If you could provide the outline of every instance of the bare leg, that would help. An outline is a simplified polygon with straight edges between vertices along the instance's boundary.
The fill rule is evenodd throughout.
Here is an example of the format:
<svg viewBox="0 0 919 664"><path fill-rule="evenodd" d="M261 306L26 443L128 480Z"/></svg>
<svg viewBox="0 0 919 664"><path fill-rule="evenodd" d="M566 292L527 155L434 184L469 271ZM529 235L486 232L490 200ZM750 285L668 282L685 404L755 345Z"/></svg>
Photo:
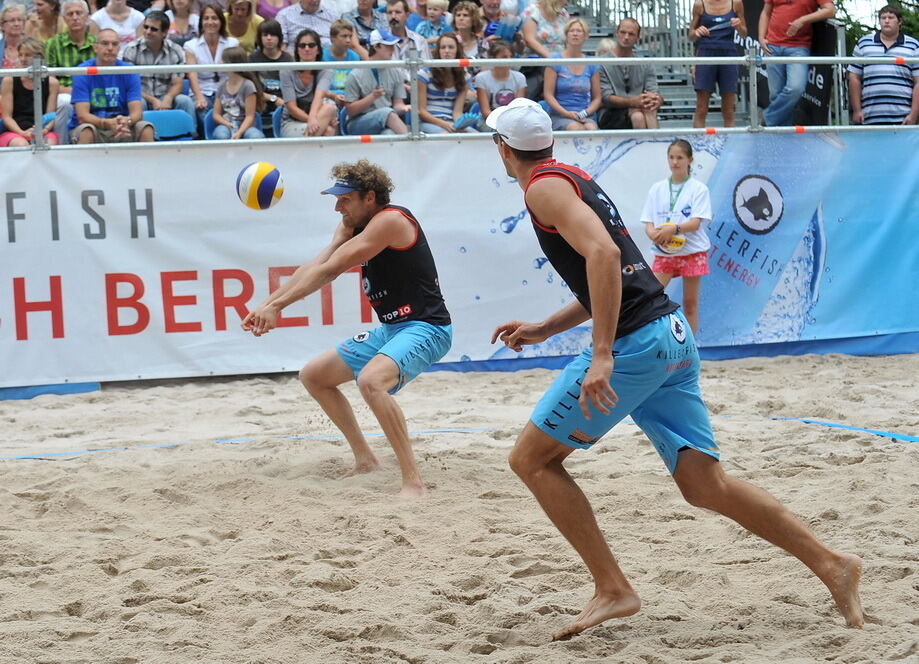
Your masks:
<svg viewBox="0 0 919 664"><path fill-rule="evenodd" d="M389 114L387 121L387 127L392 130L396 134L403 135L408 133L408 127L399 115L394 112Z"/></svg>
<svg viewBox="0 0 919 664"><path fill-rule="evenodd" d="M658 118L658 114L657 109L644 111L645 120L645 124L648 129L656 129L660 127Z"/></svg>
<svg viewBox="0 0 919 664"><path fill-rule="evenodd" d="M673 275L664 273L654 273L654 275L660 282L665 289L673 278Z"/></svg>
<svg viewBox="0 0 919 664"><path fill-rule="evenodd" d="M630 121L633 129L642 129L647 128L645 112L640 108L638 109L630 109L629 114Z"/></svg>
<svg viewBox="0 0 919 664"><path fill-rule="evenodd" d="M701 281L701 277L697 276L691 277L687 276L683 278L683 298L682 307L686 318L693 332L697 332L698 328L699 306L699 296Z"/></svg>
<svg viewBox="0 0 919 664"><path fill-rule="evenodd" d="M563 467L563 460L574 450L558 443L528 421L509 456L510 466L531 491L554 525L576 550L590 571L595 583L595 593L583 611L568 627L554 635L553 639L564 639L609 619L635 614L640 608L641 602L618 565L598 526L594 513L585 495Z"/></svg>
<svg viewBox="0 0 919 664"><path fill-rule="evenodd" d="M736 123L735 121L736 95L735 93L724 93L722 96L722 113L724 125L726 127L734 127Z"/></svg>
<svg viewBox="0 0 919 664"><path fill-rule="evenodd" d="M332 349L317 357L300 370L300 380L309 393L319 404L326 414L344 435L350 446L355 457L355 466L346 476L382 469L380 462L365 440L350 404L337 386L354 379L353 372L339 356L336 350Z"/></svg>
<svg viewBox="0 0 919 664"><path fill-rule="evenodd" d="M704 453L688 449L680 453L674 478L683 495L690 504L715 511L734 520L749 531L783 549L803 562L827 587L849 626L861 627L864 621L858 589L864 561L852 554L839 554L827 548L796 518L769 493L753 485L725 474L719 462Z"/></svg>
<svg viewBox="0 0 919 664"><path fill-rule="evenodd" d="M426 492L415 461L404 415L393 396L388 393L399 381L399 369L395 362L387 356L379 354L372 358L358 376L358 386L365 400L372 410L397 457L402 474L402 488L399 495L405 497L420 497Z"/></svg>
<svg viewBox="0 0 919 664"><path fill-rule="evenodd" d="M696 90L696 103L693 122L693 128L704 128L709 108L710 96L710 92L701 90Z"/></svg>

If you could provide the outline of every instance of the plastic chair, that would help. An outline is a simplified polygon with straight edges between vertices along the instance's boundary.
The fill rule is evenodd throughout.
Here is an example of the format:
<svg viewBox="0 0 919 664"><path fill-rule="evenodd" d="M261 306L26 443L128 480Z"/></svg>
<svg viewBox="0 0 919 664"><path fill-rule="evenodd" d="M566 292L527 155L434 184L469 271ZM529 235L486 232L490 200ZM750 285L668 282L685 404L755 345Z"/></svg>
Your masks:
<svg viewBox="0 0 919 664"><path fill-rule="evenodd" d="M173 109L169 110L148 110L143 113L143 119L153 124L157 141L177 141L192 140L195 130L195 120L187 113L181 110Z"/></svg>
<svg viewBox="0 0 919 664"><path fill-rule="evenodd" d="M206 140L213 140L213 133L217 126L213 118L213 108L207 111L204 117L203 126L204 132L204 136Z"/></svg>
<svg viewBox="0 0 919 664"><path fill-rule="evenodd" d="M276 139L282 137L281 130L281 126L282 118L284 107L282 106L277 108L273 111L271 115L272 119L272 124L273 134Z"/></svg>

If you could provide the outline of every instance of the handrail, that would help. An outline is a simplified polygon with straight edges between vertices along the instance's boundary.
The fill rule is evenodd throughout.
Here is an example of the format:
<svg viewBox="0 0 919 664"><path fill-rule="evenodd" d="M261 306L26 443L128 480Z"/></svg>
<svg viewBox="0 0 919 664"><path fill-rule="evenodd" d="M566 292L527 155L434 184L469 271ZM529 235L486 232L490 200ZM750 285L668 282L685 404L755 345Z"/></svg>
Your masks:
<svg viewBox="0 0 919 664"><path fill-rule="evenodd" d="M919 57L873 57L827 56L789 57L764 56L751 52L744 56L710 57L626 57L464 59L444 60L419 58L413 48L407 59L382 61L371 60L353 61L173 65L132 65L129 72L141 75L164 73L267 71L338 69L399 68L409 70L411 83L410 93L412 108L418 107L418 71L423 67L469 67L490 68L498 66L520 67L570 65L614 65L619 66L720 64L746 66L750 99L750 124L745 127L721 128L679 128L678 133L685 135L747 133L751 132L794 133L825 131L845 131L910 130L919 129L919 125L901 126L856 126L764 127L760 125L758 108L756 104L756 69L765 64L822 64L826 65L869 64L919 64ZM127 73L124 66L86 67L47 67L37 56L27 68L0 69L0 76L28 76L34 83L35 117L42 116L41 97L42 80L51 75L90 75ZM555 133L562 137L672 135L677 132L672 128L653 130L604 130ZM420 131L418 113L412 113L410 132L406 137L387 136L385 140L477 140L476 134L429 135ZM318 142L342 141L348 142L373 140L362 136L283 138L265 139L274 142L280 140ZM19 150L43 151L49 148L41 132L36 132L34 145ZM54 149L92 149L94 145L77 146L59 145ZM119 144L105 144L105 149L112 149ZM257 143L260 139L248 139L246 143ZM136 147L142 144L129 143L125 146ZM224 141L207 141L219 145Z"/></svg>

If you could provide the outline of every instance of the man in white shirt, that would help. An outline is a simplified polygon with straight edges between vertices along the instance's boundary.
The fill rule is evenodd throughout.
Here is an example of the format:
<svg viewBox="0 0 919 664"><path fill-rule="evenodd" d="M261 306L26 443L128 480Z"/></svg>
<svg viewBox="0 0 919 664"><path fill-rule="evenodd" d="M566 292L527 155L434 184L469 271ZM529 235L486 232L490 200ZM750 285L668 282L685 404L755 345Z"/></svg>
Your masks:
<svg viewBox="0 0 919 664"><path fill-rule="evenodd" d="M276 17L282 28L285 44L292 53L297 36L301 30L308 28L317 32L320 36L323 47L331 47L330 29L331 23L339 18L339 12L321 7L321 0L300 0L299 4L295 4L281 10Z"/></svg>

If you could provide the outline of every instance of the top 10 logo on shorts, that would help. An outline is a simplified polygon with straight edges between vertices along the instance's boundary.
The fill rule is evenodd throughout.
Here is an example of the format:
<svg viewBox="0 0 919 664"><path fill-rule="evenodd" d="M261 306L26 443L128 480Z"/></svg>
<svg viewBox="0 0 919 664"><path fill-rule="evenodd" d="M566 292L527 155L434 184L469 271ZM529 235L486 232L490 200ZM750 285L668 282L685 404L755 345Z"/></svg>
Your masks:
<svg viewBox="0 0 919 664"><path fill-rule="evenodd" d="M798 245L806 234L841 161L845 146L837 136L820 134L789 135L767 134L763 135L735 135L730 137L707 184L711 193L713 216L709 234L712 245L709 251L710 274L702 282L702 302L700 308L700 337L706 345L731 345L736 340L749 338Z"/></svg>

